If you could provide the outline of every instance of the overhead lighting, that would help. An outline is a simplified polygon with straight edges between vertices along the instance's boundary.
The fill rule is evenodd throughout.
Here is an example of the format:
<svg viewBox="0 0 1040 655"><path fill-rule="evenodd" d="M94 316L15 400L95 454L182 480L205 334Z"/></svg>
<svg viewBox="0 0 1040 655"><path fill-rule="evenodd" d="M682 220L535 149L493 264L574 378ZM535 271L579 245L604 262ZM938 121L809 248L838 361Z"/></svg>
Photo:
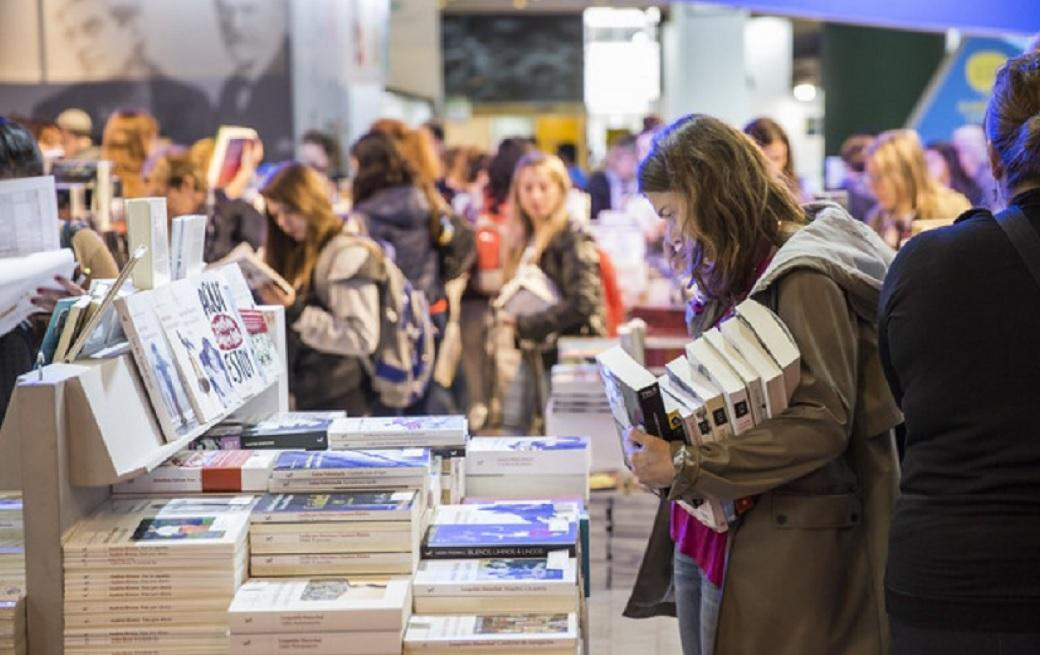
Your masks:
<svg viewBox="0 0 1040 655"><path fill-rule="evenodd" d="M817 95L817 89L815 85L807 83L802 83L793 87L793 95L798 101L807 103L815 100Z"/></svg>

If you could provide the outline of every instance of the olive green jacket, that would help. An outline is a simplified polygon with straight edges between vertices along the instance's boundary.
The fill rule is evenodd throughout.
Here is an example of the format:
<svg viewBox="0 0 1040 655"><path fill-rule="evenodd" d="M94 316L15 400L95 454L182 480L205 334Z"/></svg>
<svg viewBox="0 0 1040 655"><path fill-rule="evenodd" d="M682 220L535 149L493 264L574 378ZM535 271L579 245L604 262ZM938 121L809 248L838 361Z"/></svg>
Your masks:
<svg viewBox="0 0 1040 655"><path fill-rule="evenodd" d="M768 653L772 655L882 655L890 651L882 585L891 512L897 490L898 469L891 429L902 420L885 380L878 357L876 319L879 290L893 254L872 231L832 204L807 206L815 221L789 238L750 295L779 313L802 352L801 379L787 411L750 431L721 442L686 448L668 498L692 500L708 497L725 500L756 496L755 505L732 531L715 650L716 655ZM671 590L671 543L668 537L668 503L663 502L626 616L675 614Z"/></svg>

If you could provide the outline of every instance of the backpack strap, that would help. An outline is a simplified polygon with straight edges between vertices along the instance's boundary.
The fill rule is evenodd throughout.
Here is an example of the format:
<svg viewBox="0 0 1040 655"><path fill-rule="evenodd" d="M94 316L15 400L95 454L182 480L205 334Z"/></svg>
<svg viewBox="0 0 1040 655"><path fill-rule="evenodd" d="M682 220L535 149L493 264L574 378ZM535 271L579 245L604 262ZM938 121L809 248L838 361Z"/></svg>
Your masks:
<svg viewBox="0 0 1040 655"><path fill-rule="evenodd" d="M1036 282L1040 287L1040 236L1020 208L1013 205L994 216L996 220L1013 245Z"/></svg>

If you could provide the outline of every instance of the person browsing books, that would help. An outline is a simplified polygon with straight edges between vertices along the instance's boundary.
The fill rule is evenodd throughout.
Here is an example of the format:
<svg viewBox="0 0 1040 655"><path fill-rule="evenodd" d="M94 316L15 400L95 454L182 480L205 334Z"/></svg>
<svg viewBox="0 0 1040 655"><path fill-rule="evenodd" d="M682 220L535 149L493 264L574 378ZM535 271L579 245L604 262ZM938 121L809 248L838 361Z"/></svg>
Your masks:
<svg viewBox="0 0 1040 655"><path fill-rule="evenodd" d="M728 316L738 302L750 297L777 312L801 351L800 379L787 409L740 434L702 445L684 445L630 430L631 464L641 484L664 491L664 498L626 616L644 617L677 611L684 654L768 653L772 655L876 655L890 650L881 581L892 504L896 491L897 466L892 428L902 419L883 377L877 348L876 309L882 279L894 253L873 232L834 203L799 205L753 142L733 127L706 115L689 115L662 130L639 170L640 187L668 225L675 265L695 281L698 295L689 315L692 335L699 336ZM726 533L713 533L672 500L694 505L704 499L735 503L739 514ZM674 606L668 592L674 576Z"/></svg>
<svg viewBox="0 0 1040 655"><path fill-rule="evenodd" d="M286 322L288 326L290 390L299 409L342 409L359 416L367 413L368 404L362 360L375 353L380 337L380 301L378 287L369 271L379 257L378 246L370 240L344 234L344 222L333 213L325 182L321 175L304 164L291 163L278 170L260 192L267 204L268 230L265 252L266 263L293 286L295 294L286 294L272 284L257 291L262 303L286 306Z"/></svg>
<svg viewBox="0 0 1040 655"><path fill-rule="evenodd" d="M906 417L907 433L900 496L895 506L886 579L886 606L891 620L894 652L898 655L1021 654L1040 652L1040 479L1040 442L1037 438L1036 391L1040 386L1040 281L989 210L977 209L961 216L954 225L915 237L897 256L881 294L880 338L882 365ZM1019 220L1024 236L1036 240L1040 227L1040 52L1011 59L997 74L985 122L999 201L1011 210L996 214L1000 220Z"/></svg>

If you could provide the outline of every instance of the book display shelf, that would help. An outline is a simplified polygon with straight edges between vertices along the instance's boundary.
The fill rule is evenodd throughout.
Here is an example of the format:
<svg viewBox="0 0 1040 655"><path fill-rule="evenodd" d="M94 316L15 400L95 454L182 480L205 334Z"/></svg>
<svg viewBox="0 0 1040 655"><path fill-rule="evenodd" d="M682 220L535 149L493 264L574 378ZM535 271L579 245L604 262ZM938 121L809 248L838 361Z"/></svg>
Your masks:
<svg viewBox="0 0 1040 655"><path fill-rule="evenodd" d="M111 496L111 485L150 471L216 423L230 416L252 417L288 410L288 385L284 362L284 313L278 312L274 336L282 364L281 374L258 393L228 409L215 420L199 426L173 442L166 442L131 354L105 359L53 364L24 375L15 389L0 436L4 455L0 460L0 488L23 491L26 568L27 652L33 655L59 655L64 652L63 575L62 537L76 522L90 514Z"/></svg>

